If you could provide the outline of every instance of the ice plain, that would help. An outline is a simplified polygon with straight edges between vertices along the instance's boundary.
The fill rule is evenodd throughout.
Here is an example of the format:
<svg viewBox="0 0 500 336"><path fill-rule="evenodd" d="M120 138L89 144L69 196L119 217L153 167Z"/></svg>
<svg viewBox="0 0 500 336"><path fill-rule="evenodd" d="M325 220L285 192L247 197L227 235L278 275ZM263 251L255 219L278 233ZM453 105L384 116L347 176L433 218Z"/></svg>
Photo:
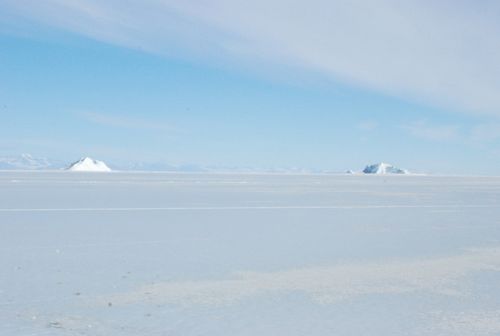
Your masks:
<svg viewBox="0 0 500 336"><path fill-rule="evenodd" d="M492 177L236 174L1 172L0 177L0 335L357 335L500 335L500 178Z"/></svg>

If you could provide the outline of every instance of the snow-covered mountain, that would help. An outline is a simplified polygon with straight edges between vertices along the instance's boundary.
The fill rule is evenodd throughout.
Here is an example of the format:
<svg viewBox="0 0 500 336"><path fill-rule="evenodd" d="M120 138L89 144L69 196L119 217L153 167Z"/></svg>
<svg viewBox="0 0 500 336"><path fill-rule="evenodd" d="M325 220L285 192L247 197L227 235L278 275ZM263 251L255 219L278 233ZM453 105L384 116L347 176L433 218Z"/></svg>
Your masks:
<svg viewBox="0 0 500 336"><path fill-rule="evenodd" d="M368 174L408 174L410 173L406 170L398 168L386 163L379 163L375 164L366 166L364 170L363 169L363 173Z"/></svg>
<svg viewBox="0 0 500 336"><path fill-rule="evenodd" d="M67 169L68 171L85 172L110 172L111 170L104 162L96 160L93 159L88 157L85 157L71 164Z"/></svg>
<svg viewBox="0 0 500 336"><path fill-rule="evenodd" d="M54 165L46 158L36 158L29 154L22 154L18 156L12 156L0 157L0 170L32 170L49 169L53 169Z"/></svg>

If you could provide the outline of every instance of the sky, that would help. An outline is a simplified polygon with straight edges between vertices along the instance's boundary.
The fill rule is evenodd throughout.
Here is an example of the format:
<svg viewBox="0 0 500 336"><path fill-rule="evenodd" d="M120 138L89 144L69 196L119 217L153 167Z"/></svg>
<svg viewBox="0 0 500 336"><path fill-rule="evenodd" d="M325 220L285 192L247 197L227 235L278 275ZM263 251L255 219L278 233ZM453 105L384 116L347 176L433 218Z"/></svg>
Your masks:
<svg viewBox="0 0 500 336"><path fill-rule="evenodd" d="M369 163L388 162L411 171L444 174L477 174L500 175L500 14L500 3L496 1L358 0L341 1L227 0L142 0L0 0L0 157L25 153L70 162L86 155L118 165L133 162L158 162L226 167L273 168L299 168L336 171L359 170Z"/></svg>

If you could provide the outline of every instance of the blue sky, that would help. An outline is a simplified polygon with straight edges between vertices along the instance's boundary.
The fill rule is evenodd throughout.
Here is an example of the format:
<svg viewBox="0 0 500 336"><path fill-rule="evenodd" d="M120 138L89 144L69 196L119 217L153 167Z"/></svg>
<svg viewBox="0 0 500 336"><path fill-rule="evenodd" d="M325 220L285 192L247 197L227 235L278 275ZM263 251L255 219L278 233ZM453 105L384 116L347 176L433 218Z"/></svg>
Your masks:
<svg viewBox="0 0 500 336"><path fill-rule="evenodd" d="M500 174L500 42L499 5L494 2L443 1L439 4L423 1L398 2L383 0L374 5L371 1L336 1L288 2L277 0L248 2L223 0L183 2L164 0L128 1L66 0L30 1L4 0L0 8L0 156L24 153L70 161L86 155L117 164L143 161L260 168L293 167L334 170L361 169L365 164L384 161L415 171L442 173Z"/></svg>

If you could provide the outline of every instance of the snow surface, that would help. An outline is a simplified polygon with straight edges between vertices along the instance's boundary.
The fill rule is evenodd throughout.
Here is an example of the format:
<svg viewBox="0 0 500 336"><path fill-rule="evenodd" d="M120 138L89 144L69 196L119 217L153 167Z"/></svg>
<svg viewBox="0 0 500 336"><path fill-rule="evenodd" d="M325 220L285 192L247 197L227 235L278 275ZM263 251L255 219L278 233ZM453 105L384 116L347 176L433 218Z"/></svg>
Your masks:
<svg viewBox="0 0 500 336"><path fill-rule="evenodd" d="M142 173L90 174L70 174L63 172L2 172L0 178L0 335L276 335L419 335L500 335L500 178L419 176L206 174Z"/></svg>
<svg viewBox="0 0 500 336"><path fill-rule="evenodd" d="M93 158L85 157L71 164L67 169L68 171L83 172L110 172L111 170L104 162L92 159Z"/></svg>
<svg viewBox="0 0 500 336"><path fill-rule="evenodd" d="M366 166L364 170L363 169L363 173L368 174L408 174L410 173L406 170L398 168L386 163L379 163L375 164Z"/></svg>

